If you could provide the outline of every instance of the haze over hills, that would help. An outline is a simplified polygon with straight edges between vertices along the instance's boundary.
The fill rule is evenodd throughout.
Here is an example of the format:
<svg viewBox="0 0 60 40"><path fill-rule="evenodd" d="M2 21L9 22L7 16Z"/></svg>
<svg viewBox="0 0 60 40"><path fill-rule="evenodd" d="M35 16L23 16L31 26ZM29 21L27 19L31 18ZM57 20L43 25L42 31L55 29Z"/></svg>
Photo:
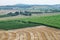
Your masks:
<svg viewBox="0 0 60 40"><path fill-rule="evenodd" d="M2 10L3 8L3 10L7 9L11 10L9 9L24 9L29 8L27 9L37 8L35 9L39 8L48 9L60 9L60 4L52 5L35 5L23 4L15 4L17 5L12 5L0 6L0 10Z"/></svg>

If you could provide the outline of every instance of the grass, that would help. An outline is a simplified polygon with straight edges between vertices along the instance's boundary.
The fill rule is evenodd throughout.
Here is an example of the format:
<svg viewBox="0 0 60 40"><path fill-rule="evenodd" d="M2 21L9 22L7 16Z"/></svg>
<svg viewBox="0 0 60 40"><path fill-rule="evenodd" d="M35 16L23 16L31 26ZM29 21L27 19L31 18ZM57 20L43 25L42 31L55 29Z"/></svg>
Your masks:
<svg viewBox="0 0 60 40"><path fill-rule="evenodd" d="M10 21L0 21L0 29L10 30L13 29L25 28L28 27L37 26L39 24L34 24L26 22L26 23L18 21L19 20L14 20Z"/></svg>
<svg viewBox="0 0 60 40"><path fill-rule="evenodd" d="M40 24L28 23L28 21L33 22L40 23L48 25L51 25L52 27L59 28L60 30L60 15L56 15L52 16L48 16L36 17L35 16L33 17L22 18L18 18L10 20L0 20L0 29L7 29L5 30L14 29L23 28L36 26L38 25L42 25ZM26 22L21 22L24 21Z"/></svg>
<svg viewBox="0 0 60 40"><path fill-rule="evenodd" d="M50 25L56 28L60 28L60 15L53 15L55 16L51 16L41 17L35 17L23 19L21 20L28 21L39 23L42 23L48 25Z"/></svg>

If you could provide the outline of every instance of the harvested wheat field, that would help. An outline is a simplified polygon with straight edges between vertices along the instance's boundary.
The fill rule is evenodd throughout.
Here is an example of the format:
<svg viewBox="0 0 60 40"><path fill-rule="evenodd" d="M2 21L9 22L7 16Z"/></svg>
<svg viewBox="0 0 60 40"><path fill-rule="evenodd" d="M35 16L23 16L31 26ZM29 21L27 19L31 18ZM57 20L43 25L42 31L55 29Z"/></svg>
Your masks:
<svg viewBox="0 0 60 40"><path fill-rule="evenodd" d="M56 29L44 26L39 26L35 27L29 28L18 29L5 31L3 30L0 31L0 40L60 40L60 30L58 29Z"/></svg>

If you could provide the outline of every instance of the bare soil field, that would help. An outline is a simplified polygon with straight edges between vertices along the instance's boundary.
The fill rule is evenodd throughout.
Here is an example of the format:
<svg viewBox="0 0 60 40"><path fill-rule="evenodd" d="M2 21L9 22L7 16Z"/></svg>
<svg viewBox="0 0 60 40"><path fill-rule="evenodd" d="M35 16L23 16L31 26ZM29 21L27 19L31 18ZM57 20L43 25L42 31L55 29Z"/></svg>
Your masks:
<svg viewBox="0 0 60 40"><path fill-rule="evenodd" d="M5 30L0 30L0 40L60 40L60 30L58 29L48 27L44 26L37 26L35 27L28 28L18 29L11 30L5 31L7 30L3 31Z"/></svg>

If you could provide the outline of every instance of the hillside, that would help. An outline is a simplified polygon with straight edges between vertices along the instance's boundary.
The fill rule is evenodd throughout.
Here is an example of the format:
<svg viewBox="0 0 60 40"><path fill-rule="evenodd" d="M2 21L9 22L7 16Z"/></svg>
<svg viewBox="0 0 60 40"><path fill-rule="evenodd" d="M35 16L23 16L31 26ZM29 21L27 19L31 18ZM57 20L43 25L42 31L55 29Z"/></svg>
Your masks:
<svg viewBox="0 0 60 40"><path fill-rule="evenodd" d="M60 9L60 4L52 5L35 5L23 4L15 4L17 5L12 5L0 6L0 10L5 9L21 9L22 8L23 9L32 8L36 7L34 8L38 8L41 7L39 8L49 9L53 9L51 8L56 9Z"/></svg>

